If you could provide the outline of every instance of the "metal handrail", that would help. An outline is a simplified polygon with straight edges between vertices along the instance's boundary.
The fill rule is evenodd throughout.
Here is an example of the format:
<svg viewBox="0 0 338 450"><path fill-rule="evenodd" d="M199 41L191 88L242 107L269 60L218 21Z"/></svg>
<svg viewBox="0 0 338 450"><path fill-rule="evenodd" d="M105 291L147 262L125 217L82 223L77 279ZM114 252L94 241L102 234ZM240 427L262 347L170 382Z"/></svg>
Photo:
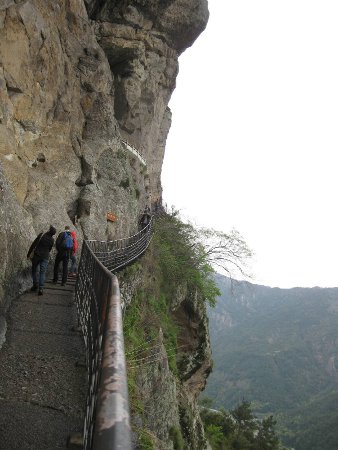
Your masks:
<svg viewBox="0 0 338 450"><path fill-rule="evenodd" d="M127 149L137 157L144 166L148 165L144 157L140 151L135 147L129 143L125 140L121 139L121 142L125 145Z"/></svg>
<svg viewBox="0 0 338 450"><path fill-rule="evenodd" d="M122 313L118 279L112 272L128 265L144 253L150 243L153 226L153 218L150 223L138 233L128 238L114 241L84 241L81 254L75 291L75 297L80 325L82 329L86 350L86 361L88 372L88 385L86 414L84 424L84 450L110 450L121 449L128 450L132 448L129 414L127 379L123 335Z"/></svg>

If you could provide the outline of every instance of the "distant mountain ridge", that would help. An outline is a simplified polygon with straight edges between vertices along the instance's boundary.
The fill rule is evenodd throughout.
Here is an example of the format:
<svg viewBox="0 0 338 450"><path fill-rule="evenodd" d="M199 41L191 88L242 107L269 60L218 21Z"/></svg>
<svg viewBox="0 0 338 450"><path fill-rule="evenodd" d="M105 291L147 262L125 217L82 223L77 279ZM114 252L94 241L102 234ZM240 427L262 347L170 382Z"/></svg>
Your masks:
<svg viewBox="0 0 338 450"><path fill-rule="evenodd" d="M272 413L289 429L284 434L284 441L298 450L331 450L338 449L338 407L324 419L325 405L332 409L332 397L338 398L338 288L302 288L284 289L255 285L244 281L231 283L228 278L217 274L216 281L222 293L215 308L209 308L210 331L214 363L213 373L209 377L205 394L213 399L216 407L232 408L243 399L253 402L255 412L265 414ZM337 419L337 429L333 436L334 441L327 444L322 441L316 443L316 437L321 435L320 423L331 421L333 416ZM306 417L310 414L310 404L316 404L317 411L321 411L321 419L317 421L315 411L311 410L312 426L308 425ZM311 445L304 443L315 428L315 435L311 439Z"/></svg>

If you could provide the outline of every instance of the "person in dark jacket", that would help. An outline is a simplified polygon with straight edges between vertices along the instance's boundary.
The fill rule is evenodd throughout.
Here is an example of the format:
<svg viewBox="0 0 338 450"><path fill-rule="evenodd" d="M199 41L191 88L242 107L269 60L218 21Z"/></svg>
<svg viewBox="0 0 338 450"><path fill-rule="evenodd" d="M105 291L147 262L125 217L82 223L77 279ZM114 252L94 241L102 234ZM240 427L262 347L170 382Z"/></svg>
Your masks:
<svg viewBox="0 0 338 450"><path fill-rule="evenodd" d="M53 237L56 233L56 229L52 226L50 226L49 231L45 233L40 233L33 242L30 247L27 254L27 258L30 258L33 254L32 261L32 277L33 285L30 291L34 291L38 290L38 295L43 295L43 290L50 252L54 244L54 240ZM39 281L37 278L37 269L39 265Z"/></svg>
<svg viewBox="0 0 338 450"><path fill-rule="evenodd" d="M54 265L54 274L53 283L57 283L58 279L59 266L62 261L62 281L61 285L63 286L67 283L68 268L69 260L72 253L74 244L73 240L69 226L66 226L64 231L59 234L56 241L56 246L57 252ZM68 247L65 242L71 239L72 245Z"/></svg>
<svg viewBox="0 0 338 450"><path fill-rule="evenodd" d="M146 206L144 211L139 221L139 231L140 231L146 227L149 223L151 219L151 215L149 206Z"/></svg>

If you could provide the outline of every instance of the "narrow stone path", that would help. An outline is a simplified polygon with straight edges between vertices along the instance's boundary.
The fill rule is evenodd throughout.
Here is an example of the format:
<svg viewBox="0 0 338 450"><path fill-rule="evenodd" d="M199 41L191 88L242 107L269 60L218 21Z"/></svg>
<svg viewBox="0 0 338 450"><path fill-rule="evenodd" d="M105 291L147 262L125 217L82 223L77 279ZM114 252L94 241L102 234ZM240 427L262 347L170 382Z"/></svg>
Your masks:
<svg viewBox="0 0 338 450"><path fill-rule="evenodd" d="M75 283L72 279L64 288L47 281L43 297L34 292L25 293L13 302L7 314L7 330L6 341L0 351L0 449L5 450L49 450L66 449L67 438L71 432L82 432L86 393L86 374L84 364L84 347L82 337L77 330L76 309L74 302L74 293Z"/></svg>

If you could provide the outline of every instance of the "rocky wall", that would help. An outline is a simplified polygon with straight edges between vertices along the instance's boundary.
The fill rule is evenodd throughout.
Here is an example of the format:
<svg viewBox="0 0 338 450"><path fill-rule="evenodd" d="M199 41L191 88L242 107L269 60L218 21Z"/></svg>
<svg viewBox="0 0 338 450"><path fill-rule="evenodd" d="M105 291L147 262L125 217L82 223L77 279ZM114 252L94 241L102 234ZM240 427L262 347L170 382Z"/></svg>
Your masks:
<svg viewBox="0 0 338 450"><path fill-rule="evenodd" d="M60 232L66 224L73 224L80 238L112 239L125 236L135 231L137 217L146 204L154 202L161 198L162 191L160 177L166 139L171 124L171 115L168 105L178 71L178 55L195 40L208 21L207 0L96 1L70 0L3 0L0 5L0 168L8 194L0 196L0 231L4 248L0 271L2 286L0 293L0 305L5 304L4 286L11 285L13 295L16 289L10 278L28 270L29 265L25 258L28 246L37 233L53 224ZM122 140L127 141L145 155L146 167L127 150ZM106 222L106 212L114 212L117 222ZM12 253L14 246L19 250Z"/></svg>
<svg viewBox="0 0 338 450"><path fill-rule="evenodd" d="M127 337L126 344L127 363L129 380L133 378L130 403L132 412L132 425L135 448L144 448L140 443L142 435L146 436L156 450L166 450L178 448L185 448L191 450L202 450L208 448L197 402L198 395L204 388L212 365L208 323L205 300L195 291L189 292L186 286L178 284L176 294L171 298L168 314L173 319L177 333L177 349L173 350L172 344L168 344L168 330L163 331L156 312L160 307L156 305L161 294L162 277L156 268L160 265L152 242L147 252L137 264L126 269L119 276L122 301L127 309L127 328L129 325L128 314L136 314L132 307L142 296L145 300L138 305L137 322L134 326L142 330L149 338L149 343L134 347L135 343ZM156 298L155 303L151 302L150 298ZM180 447L179 438L184 447ZM128 311L129 306L133 312Z"/></svg>

